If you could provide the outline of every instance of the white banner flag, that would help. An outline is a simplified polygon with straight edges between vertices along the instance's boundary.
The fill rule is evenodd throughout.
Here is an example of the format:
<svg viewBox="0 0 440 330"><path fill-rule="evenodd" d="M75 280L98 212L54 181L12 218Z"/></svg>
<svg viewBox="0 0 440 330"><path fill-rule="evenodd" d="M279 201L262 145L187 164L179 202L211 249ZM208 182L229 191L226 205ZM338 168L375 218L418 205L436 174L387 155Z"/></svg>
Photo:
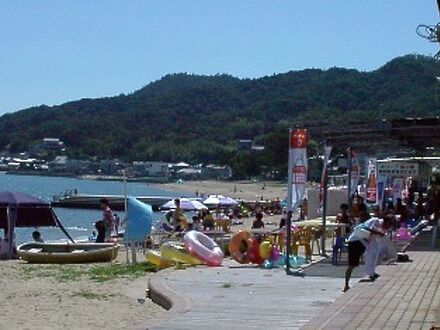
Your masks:
<svg viewBox="0 0 440 330"><path fill-rule="evenodd" d="M307 180L307 133L305 129L296 129L290 131L289 154L289 158L288 165L289 169L288 196L288 209L295 211L301 202L305 192Z"/></svg>
<svg viewBox="0 0 440 330"><path fill-rule="evenodd" d="M358 160L354 152L352 152L352 156L351 173L351 178L350 195L352 195L358 190L358 186L360 177L360 168Z"/></svg>
<svg viewBox="0 0 440 330"><path fill-rule="evenodd" d="M327 183L327 179L328 175L327 172L327 168L329 161L330 155L332 150L332 146L325 146L324 148L323 167L320 186L319 195L319 208L318 212L320 213L322 212L323 204L323 194L325 188L326 190Z"/></svg>

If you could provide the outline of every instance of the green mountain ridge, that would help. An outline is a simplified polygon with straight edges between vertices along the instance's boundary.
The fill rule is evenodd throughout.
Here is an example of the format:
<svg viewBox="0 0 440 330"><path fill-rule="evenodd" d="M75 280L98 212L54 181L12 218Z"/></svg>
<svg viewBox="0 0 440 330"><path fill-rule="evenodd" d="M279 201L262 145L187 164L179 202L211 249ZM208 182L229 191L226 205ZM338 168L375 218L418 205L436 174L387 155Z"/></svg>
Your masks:
<svg viewBox="0 0 440 330"><path fill-rule="evenodd" d="M24 151L45 137L59 137L67 144L69 156L78 157L121 158L127 160L151 160L229 163L236 155L236 139L251 138L269 148L266 156L271 158L268 164L279 160L281 156L272 154L278 149L274 142L274 136L281 134L289 126L306 122L331 121L345 123L349 120L376 120L381 112L388 118L411 116L431 116L440 114L436 99L437 77L440 67L432 58L418 55L407 55L394 59L375 71L361 72L353 69L333 68L327 70L313 69L295 71L254 79L241 79L226 75L203 76L182 73L168 75L157 81L151 83L132 94L93 99L83 99L54 106L39 106L0 116L0 150L7 148L12 151Z"/></svg>

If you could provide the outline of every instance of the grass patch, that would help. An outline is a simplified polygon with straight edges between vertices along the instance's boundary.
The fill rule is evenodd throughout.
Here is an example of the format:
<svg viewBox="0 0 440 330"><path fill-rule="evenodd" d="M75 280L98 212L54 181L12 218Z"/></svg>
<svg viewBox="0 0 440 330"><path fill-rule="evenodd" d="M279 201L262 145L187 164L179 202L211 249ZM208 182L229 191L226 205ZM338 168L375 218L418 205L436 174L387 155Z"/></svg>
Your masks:
<svg viewBox="0 0 440 330"><path fill-rule="evenodd" d="M51 266L43 265L37 266L29 266L23 269L26 278L30 278L39 277L39 278L46 277L55 277L59 282L74 281L79 279L85 275L86 271L80 268L68 265L49 265Z"/></svg>
<svg viewBox="0 0 440 330"><path fill-rule="evenodd" d="M153 265L145 262L141 263L127 265L123 264L115 264L103 266L99 266L93 267L90 271L90 278L98 282L102 282L122 277L127 278L136 278L144 275L148 272L157 272L158 268Z"/></svg>
<svg viewBox="0 0 440 330"><path fill-rule="evenodd" d="M23 272L26 279L35 278L54 277L58 282L76 281L86 277L99 282L103 282L123 277L126 278L136 278L144 275L149 272L155 272L159 269L153 265L145 262L141 263L127 265L123 264L107 264L96 266L91 268L84 265L35 265L23 267Z"/></svg>

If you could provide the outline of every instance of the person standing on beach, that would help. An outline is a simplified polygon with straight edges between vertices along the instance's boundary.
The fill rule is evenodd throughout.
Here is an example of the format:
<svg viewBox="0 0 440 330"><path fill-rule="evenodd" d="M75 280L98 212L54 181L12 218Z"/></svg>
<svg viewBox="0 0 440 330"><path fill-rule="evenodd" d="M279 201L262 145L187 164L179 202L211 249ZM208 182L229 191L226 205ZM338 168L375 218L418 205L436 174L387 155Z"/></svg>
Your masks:
<svg viewBox="0 0 440 330"><path fill-rule="evenodd" d="M102 220L105 226L105 241L110 243L111 239L111 235L114 228L114 219L113 212L110 207L109 203L107 199L104 198L100 200L101 207L103 211L103 216Z"/></svg>

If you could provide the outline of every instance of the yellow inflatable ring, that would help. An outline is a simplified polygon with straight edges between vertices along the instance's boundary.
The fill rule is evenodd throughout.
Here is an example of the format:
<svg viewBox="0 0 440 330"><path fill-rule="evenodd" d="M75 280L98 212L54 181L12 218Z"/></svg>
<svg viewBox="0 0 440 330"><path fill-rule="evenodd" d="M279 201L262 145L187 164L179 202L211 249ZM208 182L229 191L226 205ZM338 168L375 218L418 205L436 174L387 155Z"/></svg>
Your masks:
<svg viewBox="0 0 440 330"><path fill-rule="evenodd" d="M174 265L174 262L170 260L161 257L160 253L155 251L149 250L145 253L145 257L146 261L162 269L170 267Z"/></svg>
<svg viewBox="0 0 440 330"><path fill-rule="evenodd" d="M249 232L240 230L232 236L230 241L229 248L230 253L233 259L239 263L244 264L249 263L248 250L248 240L250 239L251 235Z"/></svg>
<svg viewBox="0 0 440 330"><path fill-rule="evenodd" d="M165 242L167 243L162 244L160 248L161 257L168 260L183 264L192 265L199 265L203 263L198 259L187 252L186 248L178 244L170 242Z"/></svg>

